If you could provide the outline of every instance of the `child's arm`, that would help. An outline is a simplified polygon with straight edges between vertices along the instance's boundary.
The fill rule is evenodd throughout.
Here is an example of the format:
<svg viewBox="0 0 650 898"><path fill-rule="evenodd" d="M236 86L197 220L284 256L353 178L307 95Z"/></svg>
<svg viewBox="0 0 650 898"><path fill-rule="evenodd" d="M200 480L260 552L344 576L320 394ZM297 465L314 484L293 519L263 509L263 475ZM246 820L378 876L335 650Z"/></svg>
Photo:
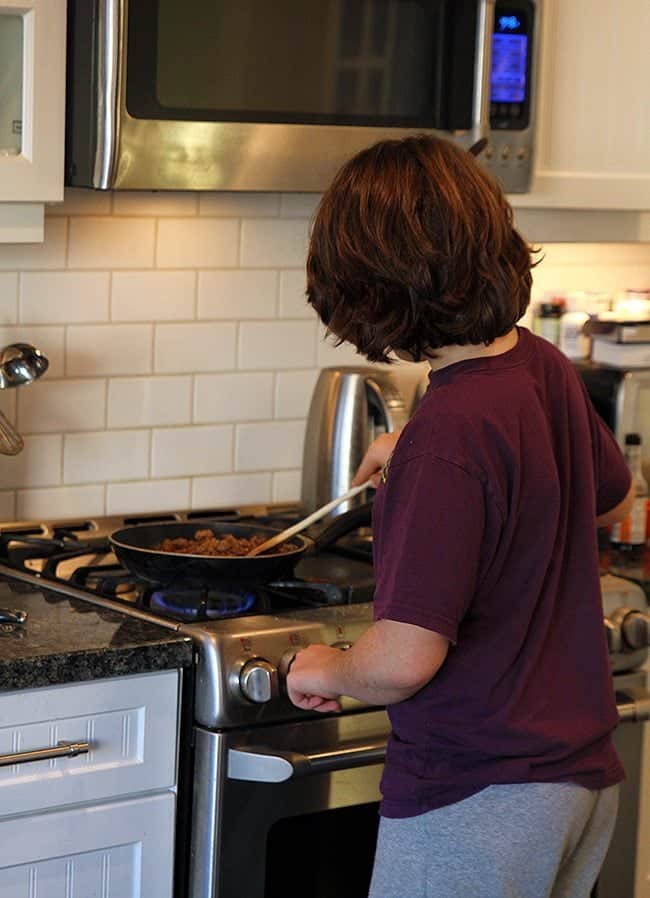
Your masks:
<svg viewBox="0 0 650 898"><path fill-rule="evenodd" d="M433 678L445 660L450 642L437 632L414 625L383 619L374 623L349 650L345 651L323 645L313 645L300 652L293 663L287 681L289 699L300 708L324 711L338 710L339 695L347 695L367 703L379 705L392 704L410 697Z"/></svg>

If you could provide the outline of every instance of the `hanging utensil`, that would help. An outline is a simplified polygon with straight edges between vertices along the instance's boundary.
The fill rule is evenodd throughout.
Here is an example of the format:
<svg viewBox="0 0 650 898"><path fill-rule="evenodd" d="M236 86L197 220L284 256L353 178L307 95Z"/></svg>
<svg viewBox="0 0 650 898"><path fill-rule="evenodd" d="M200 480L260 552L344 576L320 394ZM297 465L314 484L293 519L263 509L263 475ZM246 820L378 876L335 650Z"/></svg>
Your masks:
<svg viewBox="0 0 650 898"><path fill-rule="evenodd" d="M344 494L334 499L294 525L282 531L247 553L246 557L254 557L262 554L297 534L325 516L340 504L352 498L361 492L373 486L372 481L368 480L364 483L349 490Z"/></svg>
<svg viewBox="0 0 650 898"><path fill-rule="evenodd" d="M23 439L3 413L0 410L0 454L13 456L18 454L23 449L24 445Z"/></svg>
<svg viewBox="0 0 650 898"><path fill-rule="evenodd" d="M0 389L6 389L30 383L44 374L49 365L48 359L35 347L26 343L15 343L7 346L0 353Z"/></svg>
<svg viewBox="0 0 650 898"><path fill-rule="evenodd" d="M0 389L6 389L29 384L44 374L49 365L48 359L35 347L26 343L16 343L6 346L0 353ZM18 454L24 447L23 439L3 413L0 410L0 454L12 456Z"/></svg>

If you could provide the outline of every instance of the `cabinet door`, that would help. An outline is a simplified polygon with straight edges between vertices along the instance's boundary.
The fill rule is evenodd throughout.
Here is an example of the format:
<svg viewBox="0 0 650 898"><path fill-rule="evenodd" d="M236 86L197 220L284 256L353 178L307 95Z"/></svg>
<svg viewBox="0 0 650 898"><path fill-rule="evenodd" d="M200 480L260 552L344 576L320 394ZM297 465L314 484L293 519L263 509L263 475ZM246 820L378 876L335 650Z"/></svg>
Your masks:
<svg viewBox="0 0 650 898"><path fill-rule="evenodd" d="M531 194L513 199L517 206L549 206L610 209L650 209L650 77L648 73L648 36L650 32L650 1L640 0L544 0L536 150L536 173Z"/></svg>
<svg viewBox="0 0 650 898"><path fill-rule="evenodd" d="M6 819L0 823L0 898L172 898L175 796L171 793L161 795L121 802L78 808L62 812Z"/></svg>
<svg viewBox="0 0 650 898"><path fill-rule="evenodd" d="M29 202L59 200L63 198L64 126L65 112L65 40L66 0L0 0L0 27L5 51L0 59L0 86L5 99L0 105L0 115L6 119L6 125L0 119L0 199L4 202ZM22 58L22 74L17 67L19 53ZM14 50L17 42L20 50Z"/></svg>
<svg viewBox="0 0 650 898"><path fill-rule="evenodd" d="M96 803L115 797L171 788L176 780L176 755L178 716L179 672L171 670L135 676L83 682L0 694L0 755L9 756L0 767L0 818L81 803ZM16 754L55 747L59 742L88 743L88 751L75 756L10 764L5 763Z"/></svg>
<svg viewBox="0 0 650 898"><path fill-rule="evenodd" d="M66 0L0 0L0 242L35 242L44 240L44 202L63 200L65 101L65 44Z"/></svg>

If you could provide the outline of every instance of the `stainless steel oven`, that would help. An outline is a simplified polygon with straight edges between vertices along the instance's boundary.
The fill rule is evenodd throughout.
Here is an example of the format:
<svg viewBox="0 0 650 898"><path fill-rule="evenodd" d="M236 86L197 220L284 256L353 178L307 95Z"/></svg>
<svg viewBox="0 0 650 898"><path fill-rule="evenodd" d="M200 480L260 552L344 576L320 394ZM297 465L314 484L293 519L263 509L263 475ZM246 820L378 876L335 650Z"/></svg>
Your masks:
<svg viewBox="0 0 650 898"><path fill-rule="evenodd" d="M379 786L389 728L387 715L382 711L366 712L268 727L261 732L255 728L236 733L218 733L196 729L195 821L203 837L193 853L190 896L234 896L259 898L366 898L370 881L378 821ZM218 791L219 802L211 800Z"/></svg>
<svg viewBox="0 0 650 898"><path fill-rule="evenodd" d="M467 145L485 136L490 142L481 159L512 193L529 190L534 148L536 79L541 0L275 0L69 0L66 171L68 185L109 189L322 191L343 161L377 140L428 131Z"/></svg>

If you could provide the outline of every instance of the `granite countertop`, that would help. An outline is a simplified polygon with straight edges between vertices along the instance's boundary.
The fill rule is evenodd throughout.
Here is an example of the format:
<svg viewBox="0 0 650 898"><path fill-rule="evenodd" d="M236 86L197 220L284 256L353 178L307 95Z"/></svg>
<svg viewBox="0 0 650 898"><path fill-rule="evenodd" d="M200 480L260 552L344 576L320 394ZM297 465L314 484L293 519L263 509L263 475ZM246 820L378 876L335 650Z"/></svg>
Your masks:
<svg viewBox="0 0 650 898"><path fill-rule="evenodd" d="M0 608L25 610L28 616L23 626L0 623L0 691L19 690L59 684L187 667L191 665L193 653L191 639L185 635L144 620L15 580L3 575L0 579Z"/></svg>

